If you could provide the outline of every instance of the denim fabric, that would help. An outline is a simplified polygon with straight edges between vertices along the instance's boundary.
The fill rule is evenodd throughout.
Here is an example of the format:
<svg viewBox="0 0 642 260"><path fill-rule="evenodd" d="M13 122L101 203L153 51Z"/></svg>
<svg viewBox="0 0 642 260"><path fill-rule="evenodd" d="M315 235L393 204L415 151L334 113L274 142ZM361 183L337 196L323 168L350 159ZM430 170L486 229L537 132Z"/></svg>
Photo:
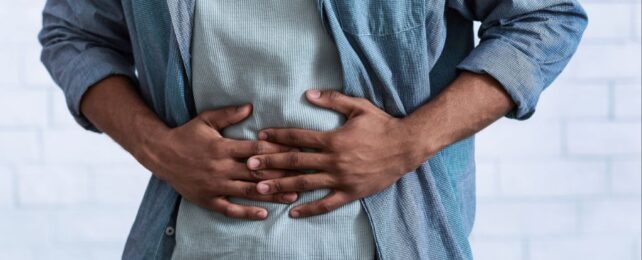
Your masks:
<svg viewBox="0 0 642 260"><path fill-rule="evenodd" d="M441 0L316 0L325 26L337 45L343 69L344 92L349 95L363 97L392 115L401 117L409 114L436 95L454 79L458 69L488 74L499 80L518 106L509 116L518 119L526 119L533 114L540 94L562 70L575 50L587 23L587 17L576 0L491 0L487 1ZM43 15L44 26L39 36L43 45L42 60L57 83L65 93L71 113L84 128L97 131L80 113L79 104L83 94L92 84L110 75L126 75L136 80L143 98L169 126L177 126L186 122L195 115L191 92L189 59L194 0L177 0L155 1L133 0L90 1L48 0ZM471 229L474 215L474 142L472 137L448 147L384 191L360 200L369 216L379 259L472 259L467 237ZM179 197L170 186L152 177L133 226L123 255L124 259L169 259L174 243L171 229L175 223L175 213ZM479 46L472 49L472 20L482 20Z"/></svg>

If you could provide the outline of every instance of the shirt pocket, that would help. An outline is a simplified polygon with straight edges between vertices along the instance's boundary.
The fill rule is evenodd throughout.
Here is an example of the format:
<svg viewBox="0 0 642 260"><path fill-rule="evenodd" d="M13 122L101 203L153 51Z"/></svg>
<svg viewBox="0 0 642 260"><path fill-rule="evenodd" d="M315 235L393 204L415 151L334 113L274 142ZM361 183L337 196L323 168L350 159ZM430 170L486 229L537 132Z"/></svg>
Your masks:
<svg viewBox="0 0 642 260"><path fill-rule="evenodd" d="M333 0L337 11L337 16L343 31L350 34L358 36L384 36L398 33L423 26L425 21L425 0Z"/></svg>

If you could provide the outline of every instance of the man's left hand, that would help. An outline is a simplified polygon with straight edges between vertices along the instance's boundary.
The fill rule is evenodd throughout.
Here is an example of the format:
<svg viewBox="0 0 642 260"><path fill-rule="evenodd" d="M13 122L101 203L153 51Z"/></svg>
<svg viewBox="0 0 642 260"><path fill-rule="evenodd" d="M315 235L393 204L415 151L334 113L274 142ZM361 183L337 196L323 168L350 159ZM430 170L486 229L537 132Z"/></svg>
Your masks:
<svg viewBox="0 0 642 260"><path fill-rule="evenodd" d="M343 126L331 132L321 132L299 129L264 129L259 134L259 139L294 147L315 148L315 152L288 152L253 156L247 162L247 166L252 170L260 171L277 169L294 170L314 170L318 172L263 181L257 184L258 193L266 194L310 191L320 189L328 189L332 190L325 198L296 207L290 211L290 217L304 217L323 214L336 209L348 203L381 191L390 186L407 173L415 169L429 157L418 144L411 127L407 126L403 119L393 117L376 107L366 99L350 97L335 91L324 91L310 90L305 95L312 104L325 108L334 110L345 115L347 120Z"/></svg>

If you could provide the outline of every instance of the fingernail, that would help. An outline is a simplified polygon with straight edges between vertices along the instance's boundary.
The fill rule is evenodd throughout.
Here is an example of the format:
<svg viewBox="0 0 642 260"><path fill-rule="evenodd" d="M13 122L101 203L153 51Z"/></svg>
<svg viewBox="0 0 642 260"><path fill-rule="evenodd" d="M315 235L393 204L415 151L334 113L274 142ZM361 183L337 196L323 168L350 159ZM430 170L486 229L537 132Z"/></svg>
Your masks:
<svg viewBox="0 0 642 260"><path fill-rule="evenodd" d="M258 135L258 139L261 140L266 140L268 136L267 133L263 132L260 132Z"/></svg>
<svg viewBox="0 0 642 260"><path fill-rule="evenodd" d="M287 194L283 195L283 197L284 201L292 203L291 202L297 201L296 200L298 196L296 193L290 193L292 194Z"/></svg>
<svg viewBox="0 0 642 260"><path fill-rule="evenodd" d="M270 189L269 185L263 183L259 183L258 185L257 183L257 191L262 194L267 194L270 190Z"/></svg>
<svg viewBox="0 0 642 260"><path fill-rule="evenodd" d="M249 105L247 104L239 106L235 109L237 109L237 111L243 111L249 107Z"/></svg>
<svg viewBox="0 0 642 260"><path fill-rule="evenodd" d="M319 90L313 89L307 92L309 96L309 97L314 98L319 98L321 96L321 92Z"/></svg>
<svg viewBox="0 0 642 260"><path fill-rule="evenodd" d="M255 158L250 158L247 163L249 168L254 169L258 168L260 165L260 160L259 160Z"/></svg>
<svg viewBox="0 0 642 260"><path fill-rule="evenodd" d="M263 219L267 217L268 213L267 211L263 210L259 210L258 212L257 210L256 216L259 218Z"/></svg>
<svg viewBox="0 0 642 260"><path fill-rule="evenodd" d="M294 210L290 212L290 216L294 218L296 218L300 216L300 215L299 211Z"/></svg>

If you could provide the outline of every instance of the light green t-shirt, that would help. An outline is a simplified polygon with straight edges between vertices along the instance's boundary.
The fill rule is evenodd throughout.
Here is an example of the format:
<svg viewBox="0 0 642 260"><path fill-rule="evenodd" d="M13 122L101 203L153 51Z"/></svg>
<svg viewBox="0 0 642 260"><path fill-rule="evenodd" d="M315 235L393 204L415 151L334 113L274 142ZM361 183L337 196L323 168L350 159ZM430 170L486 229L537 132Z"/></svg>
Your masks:
<svg viewBox="0 0 642 260"><path fill-rule="evenodd" d="M271 127L290 127L326 131L339 127L344 121L344 117L338 113L311 105L304 97L304 92L311 88L340 90L342 86L342 76L339 58L335 44L322 26L315 0L196 0L192 47L193 91L197 112L252 102L254 108L252 116L239 124L224 129L223 134L226 138L241 139L255 139L259 130ZM329 193L328 189L299 194L299 200L291 205L252 201L236 198L229 198L232 202L263 207L269 211L269 219L262 221L251 221L227 218L221 214L201 208L185 200L181 201L176 226L176 245L173 255L174 260L197 259L375 259L375 247L368 219L358 200L328 214L307 218L293 219L288 216L289 209L300 204L320 199Z"/></svg>

